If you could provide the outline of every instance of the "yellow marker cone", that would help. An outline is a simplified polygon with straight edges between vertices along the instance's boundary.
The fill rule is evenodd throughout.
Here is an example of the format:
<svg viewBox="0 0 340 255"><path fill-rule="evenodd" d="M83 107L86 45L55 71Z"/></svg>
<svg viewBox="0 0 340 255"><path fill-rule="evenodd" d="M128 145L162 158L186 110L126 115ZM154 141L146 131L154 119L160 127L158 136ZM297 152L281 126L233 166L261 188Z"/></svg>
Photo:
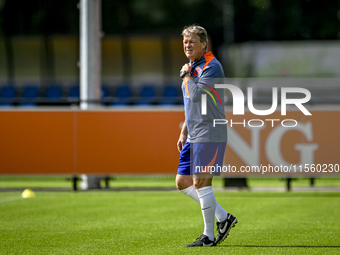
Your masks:
<svg viewBox="0 0 340 255"><path fill-rule="evenodd" d="M35 197L35 193L30 189L25 189L21 195L23 198L28 198Z"/></svg>

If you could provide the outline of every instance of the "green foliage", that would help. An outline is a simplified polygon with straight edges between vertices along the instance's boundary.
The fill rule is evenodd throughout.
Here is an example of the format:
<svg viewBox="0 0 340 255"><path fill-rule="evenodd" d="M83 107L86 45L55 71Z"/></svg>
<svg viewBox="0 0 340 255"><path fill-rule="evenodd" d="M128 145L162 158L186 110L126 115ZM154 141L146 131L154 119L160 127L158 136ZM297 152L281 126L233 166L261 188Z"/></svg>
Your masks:
<svg viewBox="0 0 340 255"><path fill-rule="evenodd" d="M316 0L287 0L283 1L265 0L236 0L230 1L234 6L234 35L236 43L251 40L285 40L318 39L337 39L340 26L338 15L340 7L339 1L335 0L328 1ZM180 34L182 28L186 25L197 23L205 27L217 45L222 43L224 30L223 19L224 1L212 0L160 0L156 1L148 0L121 0L117 1L107 0L102 0L102 26L105 34L130 33L146 33L155 32ZM77 7L78 0L34 0L30 1L12 0L5 0L0 7L0 34L10 35L25 34L33 35L40 34L78 34L79 28L79 11Z"/></svg>

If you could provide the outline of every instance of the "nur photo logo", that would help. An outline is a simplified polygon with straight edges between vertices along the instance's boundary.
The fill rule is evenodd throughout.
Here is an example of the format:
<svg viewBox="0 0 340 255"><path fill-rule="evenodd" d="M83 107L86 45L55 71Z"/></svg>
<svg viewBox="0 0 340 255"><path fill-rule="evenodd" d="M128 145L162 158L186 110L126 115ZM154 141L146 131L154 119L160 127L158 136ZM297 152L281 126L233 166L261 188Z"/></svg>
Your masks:
<svg viewBox="0 0 340 255"><path fill-rule="evenodd" d="M281 116L285 116L287 111L287 105L294 105L305 115L312 115L306 108L303 104L307 103L311 99L311 95L310 91L304 88L294 87L281 87ZM244 103L245 105L245 97L241 89L234 85L228 84L215 84L214 88L206 84L202 83L205 86L211 90L215 94L219 101L222 106L222 101L215 89L227 89L231 92L233 100L233 115L245 115ZM277 108L278 104L278 88L273 86L272 91L272 104L270 108L265 110L261 109L255 109L253 102L253 90L250 86L247 89L247 103L249 111L254 114L260 116L266 116L271 114L275 112ZM199 88L207 93L201 95L201 115L207 115L207 94L211 97L214 102L215 106L217 106L216 100L212 94L207 89ZM264 121L260 119L252 119L247 122L249 127L261 127L264 125ZM293 119L283 119L280 124L285 127L294 127L299 123ZM214 125L227 124L229 120L223 119L214 119ZM291 93L300 94L304 96L303 98L288 98L287 95ZM265 121L271 122L271 126L273 127L275 121L280 121L279 119L266 119ZM231 126L234 124L243 124L244 128L246 125L246 121L233 123L231 118L230 122ZM291 122L294 124L287 124L287 122ZM251 123L259 122L255 125Z"/></svg>

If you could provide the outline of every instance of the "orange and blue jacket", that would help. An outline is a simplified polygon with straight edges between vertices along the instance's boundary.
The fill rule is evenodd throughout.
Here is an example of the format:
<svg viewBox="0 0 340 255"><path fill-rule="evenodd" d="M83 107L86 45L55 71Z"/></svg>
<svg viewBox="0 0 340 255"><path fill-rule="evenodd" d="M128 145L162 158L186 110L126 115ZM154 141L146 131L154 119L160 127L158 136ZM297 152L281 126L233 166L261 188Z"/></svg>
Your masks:
<svg viewBox="0 0 340 255"><path fill-rule="evenodd" d="M190 75L193 78L187 82L182 82L182 91L184 100L185 120L188 130L188 142L193 143L216 142L227 142L227 125L214 125L214 119L226 119L224 107L224 89L215 89L214 84L224 84L224 72L221 63L215 58L211 52L208 52L199 59L191 62L192 68Z"/></svg>

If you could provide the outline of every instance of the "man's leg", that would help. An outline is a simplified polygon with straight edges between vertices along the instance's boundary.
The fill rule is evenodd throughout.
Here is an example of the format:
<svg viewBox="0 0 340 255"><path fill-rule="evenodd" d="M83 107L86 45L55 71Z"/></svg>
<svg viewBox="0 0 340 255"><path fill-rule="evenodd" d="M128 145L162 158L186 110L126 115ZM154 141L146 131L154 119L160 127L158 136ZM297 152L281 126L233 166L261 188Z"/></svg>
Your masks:
<svg viewBox="0 0 340 255"><path fill-rule="evenodd" d="M201 174L199 176L194 174L194 185L197 191L200 200L202 212L204 220L204 235L208 236L210 240L214 240L214 220L216 201L212 188L212 175L205 176ZM217 222L218 232L217 237L215 241L215 245L221 243L228 235L231 228L234 227L237 222L237 218L231 214L226 213L225 219Z"/></svg>
<svg viewBox="0 0 340 255"><path fill-rule="evenodd" d="M200 200L196 191L195 186L194 188L192 177L189 175L177 175L176 178L176 183L177 189L200 204ZM224 221L227 217L228 213L216 202L216 206L215 215L217 219L219 222Z"/></svg>
<svg viewBox="0 0 340 255"><path fill-rule="evenodd" d="M200 199L201 205L204 221L205 231L204 229L204 234L208 236L211 241L210 235L214 233L214 221L212 221L213 217L211 216L211 212L210 208L206 210L203 209L210 207L212 203L217 204L212 190L212 177L208 176L205 176L202 174L199 175L193 175L197 178L194 178L194 185L196 189ZM223 220L218 220L217 226L218 228L218 234L215 243L220 244L228 235L231 228L234 227L237 222L237 218L231 214L226 213ZM205 204L203 207L203 202Z"/></svg>
<svg viewBox="0 0 340 255"><path fill-rule="evenodd" d="M204 174L206 175L205 177L203 173L199 176L194 174L193 182L199 198L203 217L204 221L204 230L203 234L209 237L210 240L213 241L215 240L214 233L215 213L216 207L216 201L212 188L212 175L208 174Z"/></svg>
<svg viewBox="0 0 340 255"><path fill-rule="evenodd" d="M215 201L215 208L210 209L214 211L212 220L210 219L207 221L204 215L212 213L204 213L202 209L205 225L205 233L211 233L207 235L202 234L197 241L193 243L186 246L186 247L199 246L211 246L215 245L214 238L214 213L216 213L217 220L220 222L226 219L228 215L221 206L217 204L213 193L211 188L211 179L212 175L210 175L210 181L207 182L203 180L203 182L198 180L194 188L191 172L190 169L191 166L190 143L186 142L180 154L180 158L179 163L176 180L176 185L179 190L184 194L190 197L200 204L203 210L202 204L206 204L205 202L211 200L211 199L206 200L212 195L213 199L212 200ZM197 188L201 187L204 188L196 191L195 187ZM220 234L219 234L217 239L221 239ZM212 222L212 224L207 222Z"/></svg>

